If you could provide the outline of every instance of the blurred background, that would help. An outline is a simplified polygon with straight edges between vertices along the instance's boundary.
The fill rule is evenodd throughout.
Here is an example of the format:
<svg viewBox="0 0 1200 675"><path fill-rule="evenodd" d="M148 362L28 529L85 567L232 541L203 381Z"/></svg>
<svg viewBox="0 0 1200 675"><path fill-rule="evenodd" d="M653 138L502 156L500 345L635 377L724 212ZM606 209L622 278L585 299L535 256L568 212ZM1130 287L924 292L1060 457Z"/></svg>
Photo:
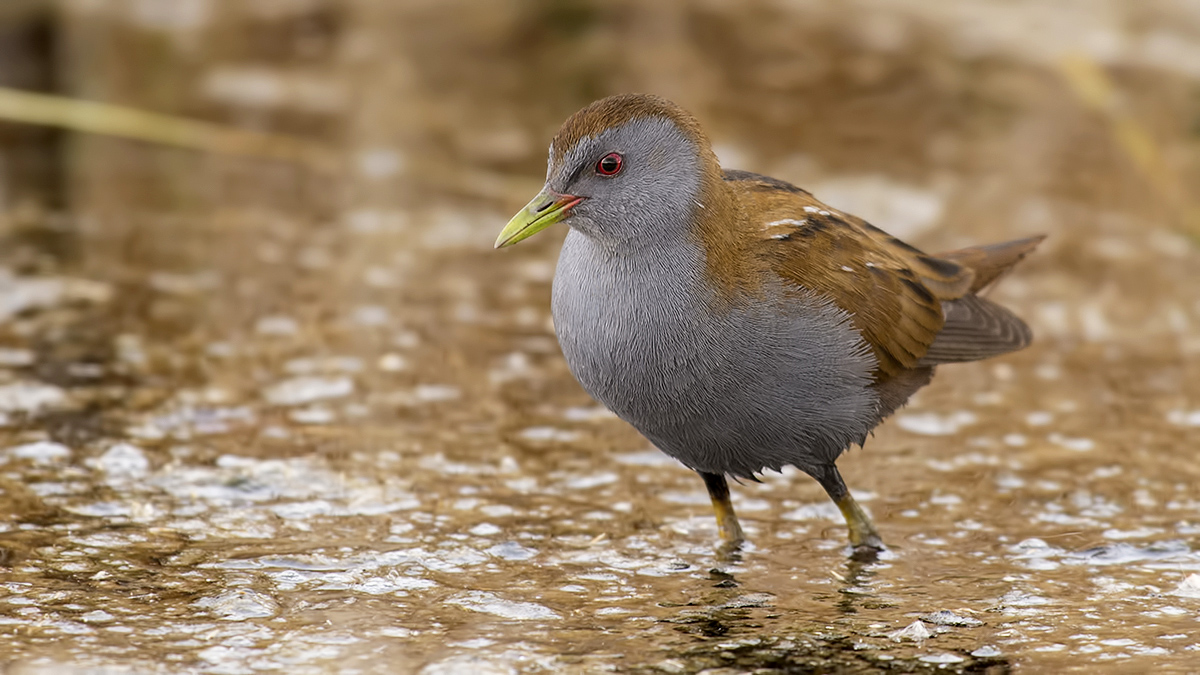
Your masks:
<svg viewBox="0 0 1200 675"><path fill-rule="evenodd" d="M379 652L397 672L508 672L570 668L681 672L773 662L868 665L897 658L917 668L1140 668L1195 659L1199 466L1192 451L1200 434L1200 6L1190 0L746 0L736 3L701 0L4 0L0 5L0 446L0 549L11 573L0 604L1 657L32 673L98 663L135 672L380 669ZM664 94L699 117L725 166L778 176L929 251L1045 233L1051 238L995 292L1034 326L1038 344L1012 358L951 368L843 467L901 556L876 570L845 570L836 518L819 509L820 489L793 473L739 489L739 505L764 558L720 571L710 558L715 533L700 483L586 399L562 364L548 316L549 284L562 231L494 253L495 233L541 187L548 141L565 117L594 99L628 90ZM934 626L934 643L892 634L940 609L993 614Z"/></svg>
<svg viewBox="0 0 1200 675"><path fill-rule="evenodd" d="M961 2L952 7L915 1L703 3L469 2L274 0L246 3L211 0L10 0L0 9L2 85L210 123L213 129L178 128L180 120L122 119L123 109L36 109L30 102L8 101L0 136L0 231L6 256L28 265L46 250L24 247L55 238L57 261L104 248L139 243L131 265L189 257L198 263L228 245L243 247L246 266L262 265L266 221L320 238L342 227L388 231L468 250L538 184L548 139L564 117L596 97L619 91L650 91L669 96L701 117L727 164L770 173L813 189L819 197L928 246L946 246L1037 231L1051 233L1053 249L1087 236L1071 257L1070 280L1094 302L1104 294L1135 292L1114 287L1118 232L1133 232L1163 255L1182 256L1200 228L1191 186L1196 186L1200 18L1189 2ZM1152 302L1121 303L1112 322L1142 330L1167 320L1194 321L1194 311L1156 312ZM1079 307L1051 306L1074 329Z"/></svg>

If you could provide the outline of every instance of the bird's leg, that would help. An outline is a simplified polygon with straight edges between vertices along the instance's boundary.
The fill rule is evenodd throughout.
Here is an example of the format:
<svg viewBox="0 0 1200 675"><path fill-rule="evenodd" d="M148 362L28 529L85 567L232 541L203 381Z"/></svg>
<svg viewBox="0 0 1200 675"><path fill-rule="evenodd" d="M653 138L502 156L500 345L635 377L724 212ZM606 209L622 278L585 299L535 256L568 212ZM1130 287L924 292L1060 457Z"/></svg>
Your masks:
<svg viewBox="0 0 1200 675"><path fill-rule="evenodd" d="M824 473L816 477L831 499L836 503L848 526L850 543L857 549L869 549L882 550L884 546L882 540L869 516L853 497L843 480L836 466L829 464Z"/></svg>
<svg viewBox="0 0 1200 675"><path fill-rule="evenodd" d="M744 535L737 518L730 497L730 492L724 475L702 472L698 472L704 481L713 505L719 530L723 543L723 547L734 550L744 542Z"/></svg>

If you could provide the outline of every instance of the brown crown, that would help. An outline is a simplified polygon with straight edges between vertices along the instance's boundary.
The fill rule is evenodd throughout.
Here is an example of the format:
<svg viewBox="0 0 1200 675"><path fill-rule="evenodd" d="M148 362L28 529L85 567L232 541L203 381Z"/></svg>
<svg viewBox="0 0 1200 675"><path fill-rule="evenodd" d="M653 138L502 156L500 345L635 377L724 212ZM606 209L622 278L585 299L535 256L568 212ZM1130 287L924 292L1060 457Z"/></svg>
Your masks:
<svg viewBox="0 0 1200 675"><path fill-rule="evenodd" d="M552 143L553 154L552 161L557 164L561 161L565 154L584 138L593 137L602 132L641 118L658 117L670 120L694 143L701 148L707 148L709 143L698 122L691 114L675 104L661 97L645 94L621 94L598 100L581 109L565 121L555 136Z"/></svg>

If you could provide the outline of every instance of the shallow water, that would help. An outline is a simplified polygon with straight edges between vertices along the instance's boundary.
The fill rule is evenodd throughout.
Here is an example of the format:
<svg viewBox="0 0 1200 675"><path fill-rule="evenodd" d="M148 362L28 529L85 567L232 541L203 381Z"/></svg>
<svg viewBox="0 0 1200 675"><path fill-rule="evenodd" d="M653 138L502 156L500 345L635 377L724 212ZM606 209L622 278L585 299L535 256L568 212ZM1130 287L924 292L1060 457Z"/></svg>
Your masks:
<svg viewBox="0 0 1200 675"><path fill-rule="evenodd" d="M1029 319L1039 339L1028 351L984 363L943 367L929 387L839 465L890 546L877 562L851 560L840 516L815 482L793 470L734 487L734 502L751 542L736 561L715 555L716 528L702 483L585 396L564 367L550 324L547 295L561 231L497 253L490 245L506 218L539 186L536 171L489 170L484 181L469 157L460 158L463 181L402 206L355 205L328 217L231 208L207 215L69 215L70 246L27 244L0 257L0 624L0 661L13 673L471 672L800 672L815 669L971 672L1195 672L1200 666L1200 351L1200 249L1177 223L1105 188L1130 178L1060 137L1103 133L1027 92L1014 123L967 130L943 142L958 173L949 179L897 145L878 163L832 153L780 154L777 135L791 123L757 128L738 106L710 111L720 153L730 162L804 183L822 197L932 250L1044 231L1052 238L992 296ZM1014 95L1044 76L1026 63L990 63L980 93ZM1096 184L1031 175L1033 165L1110 173ZM809 113L835 129L845 110L835 105ZM778 93L751 90L742 94L768 107ZM830 93L852 102L859 82ZM908 139L894 120L880 134Z"/></svg>
<svg viewBox="0 0 1200 675"><path fill-rule="evenodd" d="M142 307L206 319L170 341L139 331L140 318L115 286L92 278L81 295L64 276L8 277L12 298L58 288L7 322L0 402L4 412L5 575L0 610L8 658L27 664L119 665L135 672L215 672L467 672L590 670L689 672L702 667L817 662L861 668L901 660L904 668L1030 665L1041 669L1186 667L1200 657L1200 554L1193 547L1200 530L1199 464L1188 450L1200 431L1191 366L1171 356L1171 340L1132 349L1121 343L1064 347L1051 336L1030 351L991 363L951 367L869 442L842 459L844 471L891 546L879 562L863 564L848 559L841 521L816 484L794 470L735 488L735 503L752 542L738 561L720 561L713 552L716 530L701 482L587 399L570 380L549 330L546 303L549 243L505 255L485 250L498 214L460 214L480 237L399 261L379 235L341 226L330 239L375 261L362 260L302 311L230 312L230 291L247 279L312 275L298 258L244 272L215 268L152 287ZM1054 249L1021 274L1031 296L1053 269ZM124 317L120 330L76 342L115 316ZM375 299L404 288L402 303ZM1032 303L1014 298L1017 308L1036 318Z"/></svg>

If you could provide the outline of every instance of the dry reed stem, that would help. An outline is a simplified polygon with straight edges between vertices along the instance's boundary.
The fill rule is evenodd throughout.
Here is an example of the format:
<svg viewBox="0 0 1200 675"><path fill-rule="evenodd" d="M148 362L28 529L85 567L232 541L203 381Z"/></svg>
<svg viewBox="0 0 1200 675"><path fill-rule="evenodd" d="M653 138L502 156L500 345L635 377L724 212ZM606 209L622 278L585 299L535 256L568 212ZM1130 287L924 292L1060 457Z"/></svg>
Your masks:
<svg viewBox="0 0 1200 675"><path fill-rule="evenodd" d="M0 87L0 119L17 122L52 126L78 132L105 135L207 152L299 163L318 170L332 170L336 165L336 155L331 148L297 137L246 131L209 122L151 112L134 108Z"/></svg>
<svg viewBox="0 0 1200 675"><path fill-rule="evenodd" d="M1178 216L1183 230L1193 237L1200 238L1200 209L1185 189L1180 178L1166 161L1153 137L1122 103L1117 87L1106 71L1092 59L1082 54L1070 54L1059 62L1059 70L1075 95L1087 108L1101 115L1107 121L1114 140Z"/></svg>

